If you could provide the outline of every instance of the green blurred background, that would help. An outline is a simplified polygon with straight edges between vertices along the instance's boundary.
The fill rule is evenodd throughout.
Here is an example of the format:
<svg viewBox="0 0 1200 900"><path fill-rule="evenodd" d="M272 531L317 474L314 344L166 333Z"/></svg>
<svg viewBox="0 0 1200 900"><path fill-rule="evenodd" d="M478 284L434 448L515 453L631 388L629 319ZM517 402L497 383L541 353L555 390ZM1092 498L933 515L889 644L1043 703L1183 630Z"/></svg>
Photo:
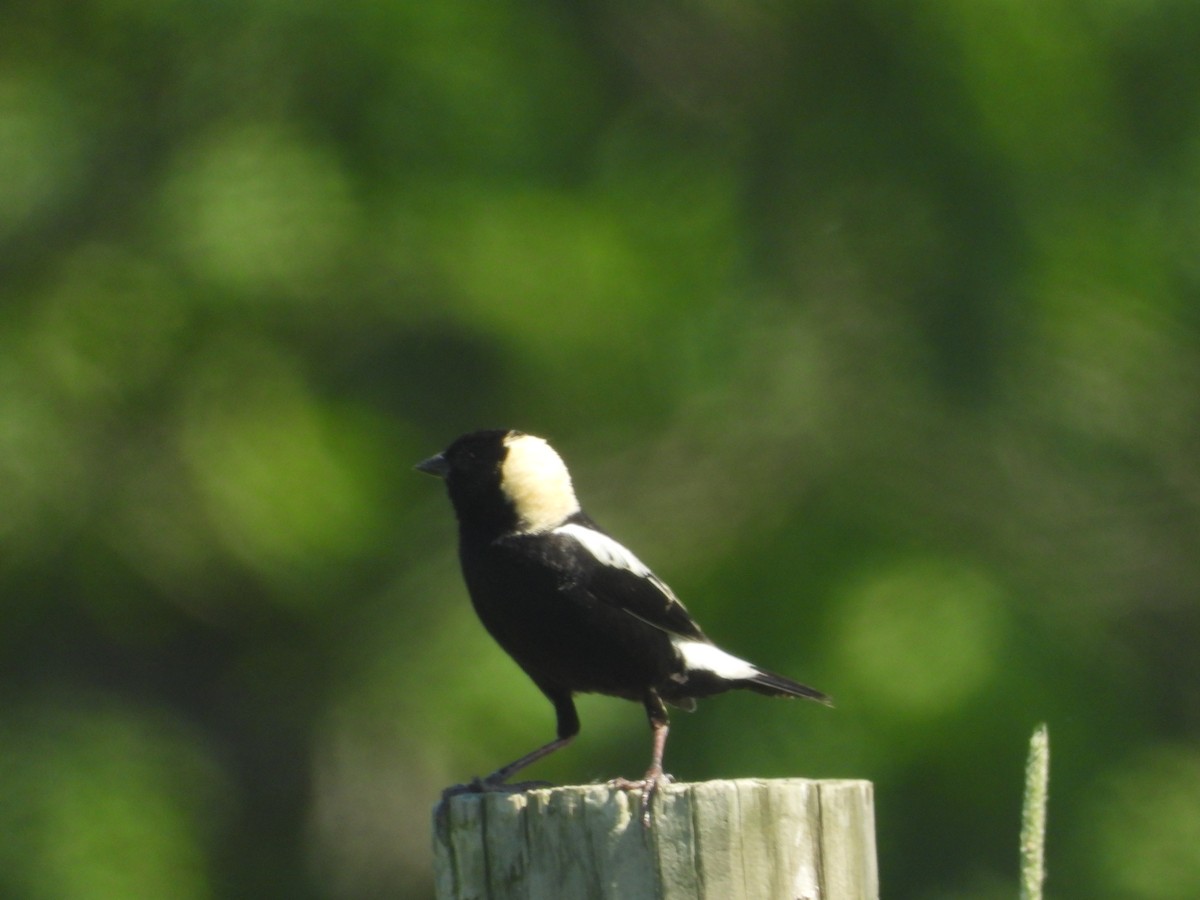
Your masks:
<svg viewBox="0 0 1200 900"><path fill-rule="evenodd" d="M724 647L833 693L838 709L726 695L675 719L667 767L683 780L744 776L858 777L876 782L881 876L886 898L1013 897L1025 742L1037 721L1048 721L1054 754L1048 850L1052 897L1197 898L1200 878L1200 5L1182 0L690 2L293 2L9 0L0 13L0 897L18 899L429 897L429 812L442 787L501 764L552 735L552 709L475 623L457 573L452 516L440 486L411 468L464 430L505 425L549 437L569 461L587 509L659 571ZM619 700L584 698L581 740L530 774L570 783L641 773L650 748L642 710Z"/></svg>

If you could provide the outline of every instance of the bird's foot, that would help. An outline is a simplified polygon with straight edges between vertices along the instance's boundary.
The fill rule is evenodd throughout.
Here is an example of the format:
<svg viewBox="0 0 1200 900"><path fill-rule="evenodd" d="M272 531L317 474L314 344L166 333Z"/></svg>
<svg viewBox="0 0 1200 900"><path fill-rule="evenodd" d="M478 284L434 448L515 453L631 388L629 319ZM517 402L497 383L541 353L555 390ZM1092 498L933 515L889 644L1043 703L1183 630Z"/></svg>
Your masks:
<svg viewBox="0 0 1200 900"><path fill-rule="evenodd" d="M624 790L640 790L640 817L643 827L649 828L651 824L651 804L654 796L660 788L675 781L672 776L663 772L661 767L652 767L641 780L633 781L620 777L610 780L608 786Z"/></svg>
<svg viewBox="0 0 1200 900"><path fill-rule="evenodd" d="M443 790L442 795L443 802L455 796L466 794L499 793L521 793L529 790L552 787L551 782L541 781L528 781L511 783L489 776L487 777L476 777L467 783L451 786Z"/></svg>

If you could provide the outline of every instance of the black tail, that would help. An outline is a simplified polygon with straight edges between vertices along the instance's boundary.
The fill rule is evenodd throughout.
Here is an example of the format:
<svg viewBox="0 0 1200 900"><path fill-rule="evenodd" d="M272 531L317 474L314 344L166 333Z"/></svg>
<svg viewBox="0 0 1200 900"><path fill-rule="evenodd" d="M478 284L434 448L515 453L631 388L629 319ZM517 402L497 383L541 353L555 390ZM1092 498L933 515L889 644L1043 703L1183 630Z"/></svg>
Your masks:
<svg viewBox="0 0 1200 900"><path fill-rule="evenodd" d="M829 706L833 706L832 699L821 691L779 675L760 669L755 677L739 681L738 685L764 695L778 697L799 697L813 700Z"/></svg>

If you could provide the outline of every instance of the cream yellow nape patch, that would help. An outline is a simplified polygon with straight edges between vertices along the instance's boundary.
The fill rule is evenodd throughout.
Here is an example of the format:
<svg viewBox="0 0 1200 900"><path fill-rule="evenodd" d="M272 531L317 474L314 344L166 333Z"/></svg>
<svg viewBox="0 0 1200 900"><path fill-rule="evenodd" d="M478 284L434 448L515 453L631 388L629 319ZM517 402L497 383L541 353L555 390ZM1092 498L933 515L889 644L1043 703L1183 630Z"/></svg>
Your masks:
<svg viewBox="0 0 1200 900"><path fill-rule="evenodd" d="M501 488L514 505L522 530L533 532L545 531L557 526L580 508L574 492L569 473L562 459L545 440L529 435L511 435L504 440L509 452L501 467Z"/></svg>

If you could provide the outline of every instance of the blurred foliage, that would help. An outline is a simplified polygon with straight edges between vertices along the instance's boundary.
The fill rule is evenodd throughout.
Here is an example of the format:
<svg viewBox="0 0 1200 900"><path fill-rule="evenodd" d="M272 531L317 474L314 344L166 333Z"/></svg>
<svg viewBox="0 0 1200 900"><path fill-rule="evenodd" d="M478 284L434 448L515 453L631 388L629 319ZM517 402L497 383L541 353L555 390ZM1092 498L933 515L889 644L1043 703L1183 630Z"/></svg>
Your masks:
<svg viewBox="0 0 1200 900"><path fill-rule="evenodd" d="M1200 8L1180 0L1003 2L503 3L231 3L16 0L0 8L0 829L0 895L16 898L429 896L428 818L440 787L490 769L551 735L552 710L474 622L455 566L452 516L440 489L410 467L466 429L505 425L549 436L566 455L589 510L656 567L724 646L832 692L836 711L726 696L675 720L668 765L679 777L848 776L876 781L882 878L888 898L1012 896L1022 767L1029 730L1045 719L1054 745L1048 856L1052 897L1200 897L1200 655ZM649 746L641 711L613 699L583 698L583 737L535 774L568 782L641 772Z"/></svg>

